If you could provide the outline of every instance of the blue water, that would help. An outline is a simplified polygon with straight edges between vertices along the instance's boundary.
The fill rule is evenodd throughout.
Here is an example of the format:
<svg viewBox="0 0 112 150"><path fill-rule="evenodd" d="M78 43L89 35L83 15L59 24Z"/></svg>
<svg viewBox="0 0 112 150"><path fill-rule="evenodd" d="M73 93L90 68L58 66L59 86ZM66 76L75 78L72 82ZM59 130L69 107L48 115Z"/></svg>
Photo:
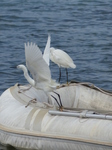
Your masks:
<svg viewBox="0 0 112 150"><path fill-rule="evenodd" d="M15 66L22 63L25 64L24 47L24 42L34 42L38 44L43 53L47 39L48 33L50 33L51 37L51 46L61 49L68 53L72 58L77 67L76 69L69 69L69 81L74 80L91 82L98 86L107 90L112 90L112 0L84 0L69 0L55 0L51 1L41 0L7 0L0 0L0 94L5 90L11 86L17 83L26 84L27 82L24 77L22 71L15 69L10 68L11 66ZM53 79L58 79L58 66L51 62L50 66ZM63 69L62 79L61 81L62 83L66 82L65 69Z"/></svg>

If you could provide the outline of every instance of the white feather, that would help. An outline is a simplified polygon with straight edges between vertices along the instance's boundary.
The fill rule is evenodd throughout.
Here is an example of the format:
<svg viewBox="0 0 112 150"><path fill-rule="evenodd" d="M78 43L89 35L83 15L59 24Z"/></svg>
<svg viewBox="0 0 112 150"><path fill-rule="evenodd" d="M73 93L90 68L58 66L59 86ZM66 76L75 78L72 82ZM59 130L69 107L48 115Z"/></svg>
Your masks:
<svg viewBox="0 0 112 150"><path fill-rule="evenodd" d="M42 54L38 46L34 43L35 44L31 43L32 44L27 43L27 45L25 42L25 50L26 64L27 68L23 65L18 65L17 68L19 68L23 70L24 71L24 75L28 82L33 86L38 89L44 90L45 92L50 91L51 91L56 88L59 84L54 81L51 79L51 75L49 67L43 58ZM29 76L27 69L29 70L32 75L33 79Z"/></svg>
<svg viewBox="0 0 112 150"><path fill-rule="evenodd" d="M38 46L34 44L31 43L31 45L28 44L30 43L26 44L25 45L25 53L26 61L26 65L28 69L32 75L33 79L38 82L40 79L46 80L50 81L51 77L51 75L50 70L48 66L44 60L41 52Z"/></svg>
<svg viewBox="0 0 112 150"><path fill-rule="evenodd" d="M74 68L76 68L76 66L71 58L67 53L62 50L58 49L56 49L52 47L51 49L50 47L50 59L60 67L69 68L69 67Z"/></svg>
<svg viewBox="0 0 112 150"><path fill-rule="evenodd" d="M67 82L68 84L68 75L67 68L76 68L76 66L71 58L67 53L62 50L53 48L52 46L50 49L50 57L51 61L52 61L59 66L59 69L61 67L66 68ZM58 71L60 71L59 76L59 81L60 83L61 75L61 69Z"/></svg>
<svg viewBox="0 0 112 150"><path fill-rule="evenodd" d="M49 67L49 63L50 51L50 46L51 38L49 34L48 37L48 38L46 46L44 52L43 57L44 59L48 65Z"/></svg>

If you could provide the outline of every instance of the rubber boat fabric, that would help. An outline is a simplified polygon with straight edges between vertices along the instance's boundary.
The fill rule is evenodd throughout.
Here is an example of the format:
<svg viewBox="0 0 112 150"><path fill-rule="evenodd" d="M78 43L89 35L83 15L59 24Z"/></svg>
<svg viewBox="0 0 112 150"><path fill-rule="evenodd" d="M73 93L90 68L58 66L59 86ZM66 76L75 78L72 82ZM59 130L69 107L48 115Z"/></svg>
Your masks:
<svg viewBox="0 0 112 150"><path fill-rule="evenodd" d="M103 150L112 150L112 121L108 119L87 118L79 117L68 116L58 115L52 115L48 112L53 111L58 111L58 106L56 102L50 95L53 94L56 96L54 93L49 93L49 98L41 91L36 92L34 88L30 88L29 90L22 92L18 92L21 91L29 86L20 86L16 85L8 89L1 95L0 100L0 142L4 145L11 145L18 149L40 149L44 150L51 149L55 150L59 149L68 150L82 150L80 149L87 150L94 150L92 149L98 150L102 149ZM64 106L64 111L79 113L83 112L88 113L88 112L92 114L96 113L97 114L112 115L112 97L110 92L104 91L96 88L90 85L86 85L79 83L73 82L68 85L63 85L55 91L60 94L63 106ZM26 107L25 107L32 98L37 99L37 103L31 103ZM41 97L41 99L38 98Z"/></svg>

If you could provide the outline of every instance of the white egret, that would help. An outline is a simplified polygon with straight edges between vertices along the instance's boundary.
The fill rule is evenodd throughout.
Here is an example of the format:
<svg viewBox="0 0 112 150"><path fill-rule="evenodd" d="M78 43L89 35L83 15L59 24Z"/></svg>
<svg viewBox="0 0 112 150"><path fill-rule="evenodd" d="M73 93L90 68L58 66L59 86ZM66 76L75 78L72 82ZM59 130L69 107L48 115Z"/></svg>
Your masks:
<svg viewBox="0 0 112 150"><path fill-rule="evenodd" d="M62 50L53 48L52 46L50 49L50 57L51 61L52 61L59 66L59 81L60 83L61 75L61 67L66 68L67 84L68 82L68 73L67 68L76 68L76 66L71 58L67 53Z"/></svg>
<svg viewBox="0 0 112 150"><path fill-rule="evenodd" d="M62 109L63 108L62 103L60 97L60 95L59 94L53 91L53 90L57 88L55 87L59 86L59 83L56 83L54 79L53 81L51 78L51 73L48 65L43 58L42 54L39 48L35 43L33 45L32 43L30 44L28 43L27 45L25 42L25 53L26 61L26 66L25 65L21 65L23 64L17 66L17 68L23 70L24 74L25 77L30 84L32 86L37 89L43 90L46 94L48 97L48 92L51 92L52 91L56 94L58 95L60 103L55 99L58 104L60 109ZM48 38L48 41L46 47L49 48L50 39L50 35ZM30 100L30 101L26 107L32 102L36 102L36 99L34 99ZM29 69L29 72L30 70L31 76L32 74L33 79L29 76L28 71ZM27 65L27 67L26 69L26 67Z"/></svg>
<svg viewBox="0 0 112 150"><path fill-rule="evenodd" d="M45 61L44 60L41 52L39 48L36 44L31 44L33 43L29 44L30 43L26 44L25 45L25 53L26 61L26 66L23 66L25 65L18 65L17 68L22 69L24 73L24 75L27 80L31 85L37 89L44 90L46 92L51 91L56 88L59 84L55 82L55 81L51 79L51 75L49 67ZM28 72L28 69L30 72L31 74L32 75L33 79L29 76ZM26 67L27 65L27 67L26 69Z"/></svg>

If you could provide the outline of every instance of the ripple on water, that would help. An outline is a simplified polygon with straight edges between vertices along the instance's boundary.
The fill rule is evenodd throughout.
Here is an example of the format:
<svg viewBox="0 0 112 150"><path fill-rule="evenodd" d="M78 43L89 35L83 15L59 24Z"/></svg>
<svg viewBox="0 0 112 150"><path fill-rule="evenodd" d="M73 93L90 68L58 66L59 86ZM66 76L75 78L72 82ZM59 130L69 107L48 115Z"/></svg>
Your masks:
<svg viewBox="0 0 112 150"><path fill-rule="evenodd" d="M73 80L86 81L92 82L98 86L102 87L106 89L112 89L111 80L112 82L112 63L111 59L112 53L112 15L112 4L110 0L95 1L70 0L72 1L64 0L66 1L59 0L61 1L55 0L50 2L42 0L43 1L29 0L25 1L19 0L15 1L11 0L7 1L0 1L0 51L0 92L1 94L4 90L18 82L24 84L28 82L24 79L23 72L16 69L12 69L9 67L24 63L25 65L24 44L26 42L34 42L38 44L43 53L47 39L47 34L50 33L51 35L51 46L64 50L71 56L77 66L76 69L69 69L69 80ZM52 78L57 79L59 74L58 70L58 66L51 62L51 67ZM61 82L66 82L65 69L61 69L63 70L62 78Z"/></svg>

